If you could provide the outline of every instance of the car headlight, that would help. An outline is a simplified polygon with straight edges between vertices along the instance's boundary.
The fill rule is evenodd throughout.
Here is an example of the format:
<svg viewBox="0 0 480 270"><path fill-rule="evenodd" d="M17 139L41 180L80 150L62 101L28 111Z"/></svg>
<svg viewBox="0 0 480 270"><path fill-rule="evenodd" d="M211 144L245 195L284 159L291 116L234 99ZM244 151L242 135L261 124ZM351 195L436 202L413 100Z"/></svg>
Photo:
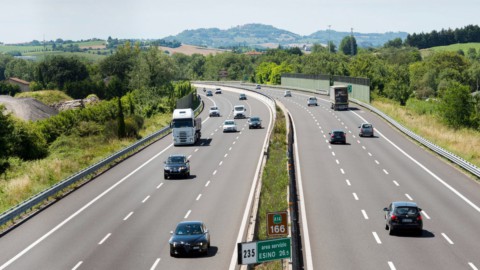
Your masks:
<svg viewBox="0 0 480 270"><path fill-rule="evenodd" d="M171 170L171 167L164 167L164 170Z"/></svg>

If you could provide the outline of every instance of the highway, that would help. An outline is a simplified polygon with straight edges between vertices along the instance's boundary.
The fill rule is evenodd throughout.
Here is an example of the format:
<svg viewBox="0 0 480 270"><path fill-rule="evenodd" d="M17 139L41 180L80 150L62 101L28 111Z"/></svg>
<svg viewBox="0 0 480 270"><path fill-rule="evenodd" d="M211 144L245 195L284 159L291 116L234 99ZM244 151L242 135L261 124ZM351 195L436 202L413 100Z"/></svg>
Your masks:
<svg viewBox="0 0 480 270"><path fill-rule="evenodd" d="M203 98L207 108L201 116L203 121L201 146L173 147L169 136L155 143L106 172L5 235L0 239L0 269L235 269L235 244L244 237L245 210L248 204L266 137L267 129L249 130L244 119L236 121L243 130L237 133L222 134L221 123L230 115L234 104L247 104L247 114L261 116L265 127L271 120L271 111L265 104L249 96L248 101L238 101L238 92L225 91L221 94ZM307 107L307 98L311 94L292 91L292 97L283 98L283 90L264 87L259 91L283 103L292 115L296 136L296 161L305 269L480 269L480 233L480 185L444 160L420 147L376 115L351 102L349 111L332 111L326 96L318 95L319 107ZM207 257L170 258L168 246L169 233L180 220L204 220L211 231L212 246ZM421 237L409 234L388 235L382 209L393 201L415 201L423 210L424 229ZM191 156L192 178L184 180L164 180L162 174L163 162L169 154L179 153ZM328 134L332 129L344 129L347 133L347 145L329 145ZM357 135L360 122L371 122L375 128L375 138L362 138ZM214 104L220 107L222 117L209 119L205 112Z"/></svg>
<svg viewBox="0 0 480 270"><path fill-rule="evenodd" d="M244 239L247 214L246 209L251 200L257 171L260 166L259 160L264 151L268 127L273 124L272 111L266 104L249 95L246 101L238 101L238 93L226 91L212 97L205 97L203 91L199 91L205 102L205 109L201 115L203 122L201 142L194 146L173 147L171 135L158 141L112 168L77 190L26 221L3 236L0 241L0 269L202 269L228 269L236 264L234 251L238 239ZM211 247L206 257L171 258L169 252L168 240L177 223L184 220L203 220L211 233ZM235 120L241 131L234 133L222 133L222 124L225 119L232 117L232 109L235 104L246 104L247 114L261 116L265 128L249 131L246 119ZM191 177L187 179L163 179L163 163L169 154L186 154L191 162ZM208 107L215 104L220 107L221 117L208 118Z"/></svg>
<svg viewBox="0 0 480 270"><path fill-rule="evenodd" d="M263 87L260 91L283 103L291 113L295 125L297 148L297 175L301 191L300 196L305 264L305 269L480 269L480 249L480 185L440 158L418 146L374 114L352 103L348 111L331 111L327 96L318 95L319 107L307 107L307 98L311 94L292 91L293 97L283 97L284 91ZM424 231L420 237L406 233L390 236L385 228L384 209L393 201L415 201L423 210ZM341 129L347 132L347 145L329 145L328 134L332 129ZM371 122L375 128L375 138L362 138L358 136L358 125L363 122Z"/></svg>

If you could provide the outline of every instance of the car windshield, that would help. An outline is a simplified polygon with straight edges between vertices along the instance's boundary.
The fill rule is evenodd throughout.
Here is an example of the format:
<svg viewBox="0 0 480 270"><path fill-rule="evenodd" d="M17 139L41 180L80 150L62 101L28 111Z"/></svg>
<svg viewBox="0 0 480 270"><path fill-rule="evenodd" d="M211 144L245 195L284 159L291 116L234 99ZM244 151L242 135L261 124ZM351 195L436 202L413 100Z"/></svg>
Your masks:
<svg viewBox="0 0 480 270"><path fill-rule="evenodd" d="M418 213L418 209L415 207L397 207L395 210L395 214L400 215L414 215Z"/></svg>
<svg viewBox="0 0 480 270"><path fill-rule="evenodd" d="M245 94L240 94L240 97L245 97Z"/></svg>
<svg viewBox="0 0 480 270"><path fill-rule="evenodd" d="M244 110L243 107L235 107L235 110L238 111L243 111Z"/></svg>
<svg viewBox="0 0 480 270"><path fill-rule="evenodd" d="M167 161L167 163L172 164L185 163L185 158L182 156L170 156Z"/></svg>
<svg viewBox="0 0 480 270"><path fill-rule="evenodd" d="M368 124L364 124L363 127L364 128L372 128L372 125Z"/></svg>
<svg viewBox="0 0 480 270"><path fill-rule="evenodd" d="M259 117L252 117L251 116L250 121L260 121Z"/></svg>
<svg viewBox="0 0 480 270"><path fill-rule="evenodd" d="M217 107L212 107L209 109L213 110L217 110L219 108Z"/></svg>
<svg viewBox="0 0 480 270"><path fill-rule="evenodd" d="M193 123L192 119L174 119L172 123L172 127L175 128L192 127L193 127Z"/></svg>
<svg viewBox="0 0 480 270"><path fill-rule="evenodd" d="M228 125L234 125L234 121L225 121L225 123L223 124Z"/></svg>
<svg viewBox="0 0 480 270"><path fill-rule="evenodd" d="M198 235L203 234L203 229L201 225L202 224L194 224L188 223L186 224L179 224L176 229L175 234L180 235Z"/></svg>
<svg viewBox="0 0 480 270"><path fill-rule="evenodd" d="M335 136L339 136L343 135L343 131L336 131L332 132Z"/></svg>

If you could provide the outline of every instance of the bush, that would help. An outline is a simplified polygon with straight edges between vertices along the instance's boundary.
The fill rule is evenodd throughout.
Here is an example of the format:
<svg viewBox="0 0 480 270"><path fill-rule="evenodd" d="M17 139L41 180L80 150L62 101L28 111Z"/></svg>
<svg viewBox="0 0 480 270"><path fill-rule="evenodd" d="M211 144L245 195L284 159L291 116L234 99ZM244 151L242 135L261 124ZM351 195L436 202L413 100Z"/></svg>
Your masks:
<svg viewBox="0 0 480 270"><path fill-rule="evenodd" d="M29 123L19 121L15 121L13 135L12 137L14 141L13 144L13 155L17 156L25 160L31 160L43 158L48 154L47 142L39 130L34 126Z"/></svg>

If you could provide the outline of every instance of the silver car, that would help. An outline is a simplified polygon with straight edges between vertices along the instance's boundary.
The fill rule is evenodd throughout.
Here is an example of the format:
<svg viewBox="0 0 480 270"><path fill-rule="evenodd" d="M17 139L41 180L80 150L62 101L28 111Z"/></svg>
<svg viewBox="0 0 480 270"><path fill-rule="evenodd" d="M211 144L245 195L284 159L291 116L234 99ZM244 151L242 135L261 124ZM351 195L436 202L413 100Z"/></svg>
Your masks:
<svg viewBox="0 0 480 270"><path fill-rule="evenodd" d="M360 128L359 135L361 137L367 136L372 137L374 137L374 129L372 124L368 123L363 123L358 127Z"/></svg>

